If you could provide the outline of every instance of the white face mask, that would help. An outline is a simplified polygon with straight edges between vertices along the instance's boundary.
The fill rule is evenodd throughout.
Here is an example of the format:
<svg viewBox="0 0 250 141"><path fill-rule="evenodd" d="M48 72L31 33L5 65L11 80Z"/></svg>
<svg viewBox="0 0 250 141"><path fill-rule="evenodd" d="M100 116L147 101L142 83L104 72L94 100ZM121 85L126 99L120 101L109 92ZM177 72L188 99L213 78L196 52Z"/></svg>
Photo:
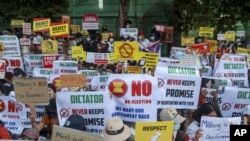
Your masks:
<svg viewBox="0 0 250 141"><path fill-rule="evenodd" d="M150 39L153 40L156 38L153 36L151 36Z"/></svg>
<svg viewBox="0 0 250 141"><path fill-rule="evenodd" d="M109 41L112 42L115 40L112 38L110 38Z"/></svg>
<svg viewBox="0 0 250 141"><path fill-rule="evenodd" d="M141 36L139 36L139 38L141 41L143 37Z"/></svg>
<svg viewBox="0 0 250 141"><path fill-rule="evenodd" d="M130 28L130 25L126 25L127 28Z"/></svg>
<svg viewBox="0 0 250 141"><path fill-rule="evenodd" d="M87 41L90 41L90 38L88 36Z"/></svg>

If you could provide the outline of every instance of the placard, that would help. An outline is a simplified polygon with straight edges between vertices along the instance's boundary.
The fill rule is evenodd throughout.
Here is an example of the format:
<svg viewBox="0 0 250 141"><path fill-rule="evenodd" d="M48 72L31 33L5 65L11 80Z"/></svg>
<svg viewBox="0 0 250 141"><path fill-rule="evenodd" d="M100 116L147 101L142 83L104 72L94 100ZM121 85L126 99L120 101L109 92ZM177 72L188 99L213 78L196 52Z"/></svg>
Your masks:
<svg viewBox="0 0 250 141"><path fill-rule="evenodd" d="M34 78L14 78L13 81L15 92L16 99L18 102L29 103L49 103L49 99L47 82L47 78L43 77L38 77Z"/></svg>
<svg viewBox="0 0 250 141"><path fill-rule="evenodd" d="M85 86L87 83L87 79L85 74L68 74L66 75L62 75L60 76L61 84L62 87L72 87L81 86Z"/></svg>
<svg viewBox="0 0 250 141"><path fill-rule="evenodd" d="M104 139L100 136L96 134L92 134L90 133L77 130L63 127L58 126L54 125L53 128L52 141L104 141Z"/></svg>

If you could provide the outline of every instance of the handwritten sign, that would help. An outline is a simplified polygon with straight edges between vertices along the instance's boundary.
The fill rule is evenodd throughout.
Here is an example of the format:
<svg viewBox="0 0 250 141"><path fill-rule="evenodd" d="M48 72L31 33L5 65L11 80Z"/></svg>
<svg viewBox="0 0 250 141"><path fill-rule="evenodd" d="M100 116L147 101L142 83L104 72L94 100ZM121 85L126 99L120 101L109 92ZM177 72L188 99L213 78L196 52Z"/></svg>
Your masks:
<svg viewBox="0 0 250 141"><path fill-rule="evenodd" d="M15 91L16 99L18 102L29 103L48 103L49 101L48 89L47 84L47 78L43 77L37 77L35 78L14 78L13 81Z"/></svg>
<svg viewBox="0 0 250 141"><path fill-rule="evenodd" d="M86 132L81 131L73 129L62 127L54 125L53 128L52 141L104 141L104 139L100 136L97 134L93 134Z"/></svg>
<svg viewBox="0 0 250 141"><path fill-rule="evenodd" d="M62 75L60 76L61 82L61 86L64 87L70 87L83 86L87 84L87 79L85 74L68 74L66 75Z"/></svg>
<svg viewBox="0 0 250 141"><path fill-rule="evenodd" d="M230 130L230 125L232 124L239 125L241 121L240 117L230 118L226 118L212 117L208 117L202 116L200 124L200 126L203 131L203 135L200 141L229 141L230 134L229 136Z"/></svg>

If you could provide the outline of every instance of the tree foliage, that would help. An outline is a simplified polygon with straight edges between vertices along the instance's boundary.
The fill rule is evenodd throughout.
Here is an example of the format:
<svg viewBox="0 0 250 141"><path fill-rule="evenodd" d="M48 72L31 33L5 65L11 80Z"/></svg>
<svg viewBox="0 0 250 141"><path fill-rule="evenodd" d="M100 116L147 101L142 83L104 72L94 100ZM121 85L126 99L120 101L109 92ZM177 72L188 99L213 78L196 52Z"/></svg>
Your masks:
<svg viewBox="0 0 250 141"><path fill-rule="evenodd" d="M0 2L0 20L4 22L10 22L11 19L23 19L28 22L31 22L33 18L40 17L45 17L52 18L57 15L67 14L67 9L69 5L68 2L68 0L12 0L4 1L4 0Z"/></svg>
<svg viewBox="0 0 250 141"><path fill-rule="evenodd" d="M237 21L241 21L243 22L249 19L250 17L250 0L187 0L173 0L174 16L174 20L173 22L175 27L179 26L180 31L185 33L186 36L188 32L188 31L192 29L197 29L200 27L204 26L211 27L215 27L216 31L219 32L224 32L227 30L231 30L235 27L232 26L235 25Z"/></svg>

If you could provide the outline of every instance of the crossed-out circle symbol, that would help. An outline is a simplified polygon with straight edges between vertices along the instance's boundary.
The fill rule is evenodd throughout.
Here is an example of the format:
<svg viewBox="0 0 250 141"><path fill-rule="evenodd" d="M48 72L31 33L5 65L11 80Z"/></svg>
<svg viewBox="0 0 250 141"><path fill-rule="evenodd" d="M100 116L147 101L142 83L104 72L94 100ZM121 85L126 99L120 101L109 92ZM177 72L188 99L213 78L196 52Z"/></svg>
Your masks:
<svg viewBox="0 0 250 141"><path fill-rule="evenodd" d="M98 90L98 86L94 86L93 88L94 90Z"/></svg>
<svg viewBox="0 0 250 141"><path fill-rule="evenodd" d="M16 106L18 111L22 111L23 107L21 104L17 104Z"/></svg>
<svg viewBox="0 0 250 141"><path fill-rule="evenodd" d="M61 118L66 117L69 115L69 110L64 108L60 110L60 114Z"/></svg>
<svg viewBox="0 0 250 141"><path fill-rule="evenodd" d="M119 49L119 54L122 56L120 57L126 58L130 58L133 54L133 47L129 44L127 43L125 43L121 45Z"/></svg>
<svg viewBox="0 0 250 141"><path fill-rule="evenodd" d="M224 111L228 111L231 107L231 104L229 103L224 103L222 106L222 110Z"/></svg>
<svg viewBox="0 0 250 141"><path fill-rule="evenodd" d="M164 84L164 80L162 78L158 78L158 87L162 87Z"/></svg>
<svg viewBox="0 0 250 141"><path fill-rule="evenodd" d="M54 72L55 74L59 74L59 70L57 69L55 69Z"/></svg>

